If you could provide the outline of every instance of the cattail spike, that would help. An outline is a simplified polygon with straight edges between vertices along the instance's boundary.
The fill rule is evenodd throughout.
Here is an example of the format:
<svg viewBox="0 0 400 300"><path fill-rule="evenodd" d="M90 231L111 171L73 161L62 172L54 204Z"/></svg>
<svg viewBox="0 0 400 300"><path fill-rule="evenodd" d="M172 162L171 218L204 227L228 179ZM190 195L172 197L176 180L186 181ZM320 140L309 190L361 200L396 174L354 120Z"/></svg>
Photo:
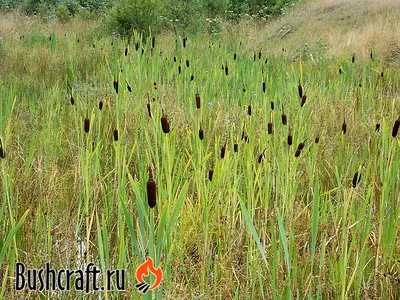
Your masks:
<svg viewBox="0 0 400 300"><path fill-rule="evenodd" d="M86 117L84 121L84 129L85 133L88 133L90 129L90 121L88 117Z"/></svg>
<svg viewBox="0 0 400 300"><path fill-rule="evenodd" d="M392 132L392 137L396 137L399 130L400 124L400 117L395 121L394 126Z"/></svg>
<svg viewBox="0 0 400 300"><path fill-rule="evenodd" d="M147 188L148 204L150 208L154 208L156 205L156 184L154 180L153 179L152 169L153 168L149 167L149 179L147 183Z"/></svg>

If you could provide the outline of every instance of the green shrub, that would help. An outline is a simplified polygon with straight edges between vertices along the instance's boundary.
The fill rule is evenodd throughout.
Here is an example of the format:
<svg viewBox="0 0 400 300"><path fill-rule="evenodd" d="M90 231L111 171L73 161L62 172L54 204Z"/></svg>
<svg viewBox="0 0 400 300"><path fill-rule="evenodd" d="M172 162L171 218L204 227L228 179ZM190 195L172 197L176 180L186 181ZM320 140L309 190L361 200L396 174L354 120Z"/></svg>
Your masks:
<svg viewBox="0 0 400 300"><path fill-rule="evenodd" d="M60 22L65 22L69 20L70 18L70 12L66 4L61 4L59 5L58 5L56 13L57 20L62 21Z"/></svg>
<svg viewBox="0 0 400 300"><path fill-rule="evenodd" d="M144 37L149 36L151 32L155 33L160 30L160 14L162 10L161 2L158 0L119 0L111 10L109 16L109 24L112 30L122 35L130 37L133 33L133 30L137 30L138 32L142 33Z"/></svg>

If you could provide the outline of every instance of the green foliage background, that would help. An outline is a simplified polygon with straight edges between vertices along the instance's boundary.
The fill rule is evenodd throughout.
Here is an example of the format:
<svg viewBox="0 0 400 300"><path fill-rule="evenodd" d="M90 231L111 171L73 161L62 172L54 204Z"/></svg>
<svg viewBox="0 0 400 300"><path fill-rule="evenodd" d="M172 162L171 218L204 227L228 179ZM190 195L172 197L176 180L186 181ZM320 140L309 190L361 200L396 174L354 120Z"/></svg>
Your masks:
<svg viewBox="0 0 400 300"><path fill-rule="evenodd" d="M22 13L30 15L38 15L44 19L57 19L61 21L67 21L73 17L80 16L86 18L90 15L96 17L100 15L106 22L108 31L129 37L135 29L147 36L150 32L157 33L167 28L181 33L190 34L207 31L218 34L218 20L236 20L246 17L266 19L280 15L288 5L293 4L297 0L167 0L163 1L159 0L35 0L1 0L0 5L0 11L8 11L17 10Z"/></svg>

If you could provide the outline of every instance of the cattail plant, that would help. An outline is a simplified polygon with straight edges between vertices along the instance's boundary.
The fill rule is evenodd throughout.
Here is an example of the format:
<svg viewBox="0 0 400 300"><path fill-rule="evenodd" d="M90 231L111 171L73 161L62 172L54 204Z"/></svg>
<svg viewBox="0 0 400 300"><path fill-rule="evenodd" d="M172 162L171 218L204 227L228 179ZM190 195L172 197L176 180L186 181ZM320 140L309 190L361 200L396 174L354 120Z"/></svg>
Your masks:
<svg viewBox="0 0 400 300"><path fill-rule="evenodd" d="M74 105L75 103L75 101L73 96L71 93L70 101L71 105Z"/></svg>
<svg viewBox="0 0 400 300"><path fill-rule="evenodd" d="M211 183L212 180L214 171L212 167L210 170L209 168L208 174L208 178Z"/></svg>
<svg viewBox="0 0 400 300"><path fill-rule="evenodd" d="M88 117L86 117L84 121L84 129L85 133L88 133L90 129L90 121Z"/></svg>
<svg viewBox="0 0 400 300"><path fill-rule="evenodd" d="M392 137L396 137L400 126L400 117L395 121L394 126L392 132Z"/></svg>
<svg viewBox="0 0 400 300"><path fill-rule="evenodd" d="M183 39L183 47L186 48L186 45L187 39L185 36Z"/></svg>
<svg viewBox="0 0 400 300"><path fill-rule="evenodd" d="M355 62L355 55L353 53L352 60L353 65Z"/></svg>
<svg viewBox="0 0 400 300"><path fill-rule="evenodd" d="M269 122L267 126L268 130L268 134L272 134L273 132L273 126L272 122Z"/></svg>
<svg viewBox="0 0 400 300"><path fill-rule="evenodd" d="M342 125L342 130L343 134L346 134L347 129L347 125L345 119L344 120L344 121Z"/></svg>
<svg viewBox="0 0 400 300"><path fill-rule="evenodd" d="M227 140L224 145L221 149L220 156L222 160L225 156L227 142Z"/></svg>
<svg viewBox="0 0 400 300"><path fill-rule="evenodd" d="M235 54L234 52L234 58L233 56L234 60L236 60L237 56L236 52Z"/></svg>
<svg viewBox="0 0 400 300"><path fill-rule="evenodd" d="M265 62L266 65L268 63L268 59L266 57Z"/></svg>
<svg viewBox="0 0 400 300"><path fill-rule="evenodd" d="M384 75L384 72L382 70L381 72L381 76L383 79Z"/></svg>
<svg viewBox="0 0 400 300"><path fill-rule="evenodd" d="M148 100L147 107L149 117L152 118L151 110L150 103L149 95L146 96L148 96Z"/></svg>
<svg viewBox="0 0 400 300"><path fill-rule="evenodd" d="M361 178L361 172L360 174L357 170L357 172L354 173L356 174L354 174L352 182L353 187L354 189L359 182L360 182Z"/></svg>
<svg viewBox="0 0 400 300"><path fill-rule="evenodd" d="M135 44L135 50L138 51L139 49L139 44L137 41Z"/></svg>
<svg viewBox="0 0 400 300"><path fill-rule="evenodd" d="M149 179L147 182L147 186L146 184L147 190L148 204L150 208L154 208L156 205L156 184L153 178L152 168L150 166L149 168Z"/></svg>
<svg viewBox="0 0 400 300"><path fill-rule="evenodd" d="M285 125L287 124L287 117L284 110L284 106L282 104L282 117L281 115L282 119L282 124Z"/></svg>
<svg viewBox="0 0 400 300"><path fill-rule="evenodd" d="M181 66L179 64L178 69L178 73L181 74Z"/></svg>
<svg viewBox="0 0 400 300"><path fill-rule="evenodd" d="M264 149L262 153L259 155L258 159L258 163L261 163L265 158L265 153L266 149Z"/></svg>
<svg viewBox="0 0 400 300"><path fill-rule="evenodd" d="M320 140L320 138L321 137L317 136L315 138L315 143L318 144Z"/></svg>
<svg viewBox="0 0 400 300"><path fill-rule="evenodd" d="M151 46L153 50L155 47L155 37L152 37L152 46Z"/></svg>
<svg viewBox="0 0 400 300"><path fill-rule="evenodd" d="M128 54L128 47L126 47L125 50L125 56L129 55Z"/></svg>
<svg viewBox="0 0 400 300"><path fill-rule="evenodd" d="M375 131L378 132L379 132L380 128L380 123L376 123L375 127Z"/></svg>
<svg viewBox="0 0 400 300"><path fill-rule="evenodd" d="M176 56L173 57L174 62L178 61L177 60Z"/></svg>
<svg viewBox="0 0 400 300"><path fill-rule="evenodd" d="M299 143L298 147L296 148L301 151L303 150L305 146L305 141L308 139L304 140L303 142Z"/></svg>
<svg viewBox="0 0 400 300"><path fill-rule="evenodd" d="M248 106L247 113L250 117L252 113L252 108L250 103Z"/></svg>
<svg viewBox="0 0 400 300"><path fill-rule="evenodd" d="M301 84L299 84L298 87L298 91L300 99L302 99L303 95L303 89Z"/></svg>
<svg viewBox="0 0 400 300"><path fill-rule="evenodd" d="M254 53L253 57L253 61L256 61L256 53Z"/></svg>
<svg viewBox="0 0 400 300"><path fill-rule="evenodd" d="M342 74L342 70L343 69L339 68L339 74Z"/></svg>
<svg viewBox="0 0 400 300"><path fill-rule="evenodd" d="M114 141L116 141L117 143L118 139L118 129L115 129L113 135L114 133Z"/></svg>
<svg viewBox="0 0 400 300"><path fill-rule="evenodd" d="M153 86L156 91L157 89L157 85L156 81L154 81Z"/></svg>
<svg viewBox="0 0 400 300"><path fill-rule="evenodd" d="M198 90L195 97L196 97L196 108L199 109L200 109L201 105L200 98L200 94L199 96Z"/></svg>
<svg viewBox="0 0 400 300"><path fill-rule="evenodd" d="M259 60L261 60L262 54L261 50L260 49L258 56Z"/></svg>
<svg viewBox="0 0 400 300"><path fill-rule="evenodd" d="M5 151L2 144L2 140L0 138L0 158L3 159L5 158Z"/></svg>
<svg viewBox="0 0 400 300"><path fill-rule="evenodd" d="M238 152L238 143L234 143L234 151L235 153Z"/></svg>
<svg viewBox="0 0 400 300"><path fill-rule="evenodd" d="M117 94L118 94L118 79L115 79L113 82L114 89Z"/></svg>
<svg viewBox="0 0 400 300"><path fill-rule="evenodd" d="M169 121L166 115L163 112L163 116L161 117L161 121L162 129L165 134L168 134L170 131L170 126Z"/></svg>
<svg viewBox="0 0 400 300"><path fill-rule="evenodd" d="M287 141L288 141L288 145L291 146L293 143L293 139L291 133L289 133Z"/></svg>
<svg viewBox="0 0 400 300"><path fill-rule="evenodd" d="M301 150L297 149L296 149L295 153L295 157L299 157L301 153Z"/></svg>
<svg viewBox="0 0 400 300"><path fill-rule="evenodd" d="M265 81L263 81L262 86L263 93L265 93L266 88L266 84Z"/></svg>
<svg viewBox="0 0 400 300"><path fill-rule="evenodd" d="M186 66L189 67L190 65L189 60L186 60Z"/></svg>
<svg viewBox="0 0 400 300"><path fill-rule="evenodd" d="M103 106L103 102L101 99L99 102L99 110L102 110Z"/></svg>
<svg viewBox="0 0 400 300"><path fill-rule="evenodd" d="M130 92L131 94L132 90L132 89L128 82L126 81L128 92Z"/></svg>
<svg viewBox="0 0 400 300"><path fill-rule="evenodd" d="M202 128L200 126L199 132L199 136L200 140L203 140L204 138L204 132Z"/></svg>
<svg viewBox="0 0 400 300"><path fill-rule="evenodd" d="M370 59L373 59L373 53L371 49L370 54Z"/></svg>
<svg viewBox="0 0 400 300"><path fill-rule="evenodd" d="M226 62L225 69L225 74L227 77L229 72L228 65Z"/></svg>
<svg viewBox="0 0 400 300"><path fill-rule="evenodd" d="M274 103L272 100L270 103L271 110L274 110Z"/></svg>
<svg viewBox="0 0 400 300"><path fill-rule="evenodd" d="M301 101L301 107L303 107L306 102L307 96L305 95L303 95Z"/></svg>

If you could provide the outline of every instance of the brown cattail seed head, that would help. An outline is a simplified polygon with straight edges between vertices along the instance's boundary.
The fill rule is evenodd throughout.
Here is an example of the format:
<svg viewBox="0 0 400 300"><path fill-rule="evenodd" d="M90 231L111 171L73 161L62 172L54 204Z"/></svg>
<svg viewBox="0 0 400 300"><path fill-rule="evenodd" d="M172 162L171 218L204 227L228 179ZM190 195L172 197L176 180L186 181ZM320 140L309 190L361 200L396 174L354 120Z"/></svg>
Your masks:
<svg viewBox="0 0 400 300"><path fill-rule="evenodd" d="M103 106L103 102L101 99L99 102L99 110L102 110Z"/></svg>
<svg viewBox="0 0 400 300"><path fill-rule="evenodd" d="M71 95L70 100L71 105L74 105L75 103L74 97Z"/></svg>
<svg viewBox="0 0 400 300"><path fill-rule="evenodd" d="M266 84L264 80L262 84L262 89L265 94L266 88Z"/></svg>
<svg viewBox="0 0 400 300"><path fill-rule="evenodd" d="M170 127L168 119L166 115L163 115L161 118L161 123L163 132L166 134L170 132Z"/></svg>
<svg viewBox="0 0 400 300"><path fill-rule="evenodd" d="M187 37L183 38L183 47L186 48L186 46L187 38L185 38Z"/></svg>
<svg viewBox="0 0 400 300"><path fill-rule="evenodd" d="M384 72L382 70L381 74L381 77L384 77Z"/></svg>
<svg viewBox="0 0 400 300"><path fill-rule="evenodd" d="M154 50L155 46L155 37L152 37L152 47Z"/></svg>
<svg viewBox="0 0 400 300"><path fill-rule="evenodd" d="M343 69L339 68L339 74L342 74L342 70Z"/></svg>
<svg viewBox="0 0 400 300"><path fill-rule="evenodd" d="M375 127L375 131L378 132L380 129L380 123L377 123Z"/></svg>
<svg viewBox="0 0 400 300"><path fill-rule="evenodd" d="M130 93L132 92L132 89L130 85L128 84L127 83L127 88Z"/></svg>
<svg viewBox="0 0 400 300"><path fill-rule="evenodd" d="M352 60L353 65L355 62L355 57L353 53Z"/></svg>
<svg viewBox="0 0 400 300"><path fill-rule="evenodd" d="M295 157L299 157L301 153L301 150L297 149L296 148Z"/></svg>
<svg viewBox="0 0 400 300"><path fill-rule="evenodd" d="M319 136L318 135L315 139L315 143L318 144L320 140Z"/></svg>
<svg viewBox="0 0 400 300"><path fill-rule="evenodd" d="M189 67L190 65L189 60L186 60L186 66Z"/></svg>
<svg viewBox="0 0 400 300"><path fill-rule="evenodd" d="M221 149L220 156L222 160L225 156L226 148L226 143Z"/></svg>
<svg viewBox="0 0 400 300"><path fill-rule="evenodd" d="M181 73L181 66L178 66L178 71L180 75Z"/></svg>
<svg viewBox="0 0 400 300"><path fill-rule="evenodd" d="M116 93L118 94L118 80L114 80L113 83L114 88Z"/></svg>
<svg viewBox="0 0 400 300"><path fill-rule="evenodd" d="M301 107L303 107L306 102L307 96L305 95L303 95L301 101Z"/></svg>
<svg viewBox="0 0 400 300"><path fill-rule="evenodd" d="M342 130L343 134L346 134L347 129L347 125L345 119L342 125Z"/></svg>
<svg viewBox="0 0 400 300"><path fill-rule="evenodd" d="M234 53L234 60L236 60L237 55L238 54Z"/></svg>
<svg viewBox="0 0 400 300"><path fill-rule="evenodd" d="M396 137L400 126L400 117L395 121L394 126L392 132L392 137Z"/></svg>
<svg viewBox="0 0 400 300"><path fill-rule="evenodd" d="M196 94L196 108L199 109L200 109L201 105L200 100L200 96L197 92Z"/></svg>
<svg viewBox="0 0 400 300"><path fill-rule="evenodd" d="M302 142L298 145L297 149L301 151L304 149L305 145L305 144L306 143Z"/></svg>
<svg viewBox="0 0 400 300"><path fill-rule="evenodd" d="M178 61L177 60L175 55L173 58L174 62Z"/></svg>
<svg viewBox="0 0 400 300"><path fill-rule="evenodd" d="M84 121L84 129L85 133L88 133L90 129L90 121L88 117L86 117Z"/></svg>
<svg viewBox="0 0 400 300"><path fill-rule="evenodd" d="M283 112L282 117L282 124L285 125L287 124L287 117Z"/></svg>
<svg viewBox="0 0 400 300"><path fill-rule="evenodd" d="M225 75L227 76L229 72L228 65L226 65L225 68Z"/></svg>
<svg viewBox="0 0 400 300"><path fill-rule="evenodd" d="M270 104L271 110L274 110L274 102L271 101Z"/></svg>
<svg viewBox="0 0 400 300"><path fill-rule="evenodd" d="M128 54L128 48L126 46L125 51L125 56L129 55Z"/></svg>
<svg viewBox="0 0 400 300"><path fill-rule="evenodd" d="M116 128L114 131L114 141L118 141L118 131Z"/></svg>
<svg viewBox="0 0 400 300"><path fill-rule="evenodd" d="M273 125L270 121L267 126L268 130L268 134L272 134L273 132Z"/></svg>
<svg viewBox="0 0 400 300"><path fill-rule="evenodd" d="M358 183L360 182L361 178L361 172L360 175L358 171L356 172L355 173L353 177L352 184L353 184L353 188L355 188Z"/></svg>
<svg viewBox="0 0 400 300"><path fill-rule="evenodd" d="M292 140L292 136L290 133L288 136L288 145L291 146L293 142Z"/></svg>
<svg viewBox="0 0 400 300"><path fill-rule="evenodd" d="M3 148L2 142L0 138L0 158L3 159L5 158L5 150Z"/></svg>
<svg viewBox="0 0 400 300"><path fill-rule="evenodd" d="M265 159L265 155L264 152L260 154L258 158L258 163L260 163Z"/></svg>
<svg viewBox="0 0 400 300"><path fill-rule="evenodd" d="M303 95L303 89L301 85L299 83L298 87L298 91L300 99L302 99Z"/></svg>
<svg viewBox="0 0 400 300"><path fill-rule="evenodd" d="M238 152L238 145L236 142L234 145L234 152Z"/></svg>
<svg viewBox="0 0 400 300"><path fill-rule="evenodd" d="M151 178L150 178L147 183L147 188L148 204L150 208L154 208L156 205L156 185L155 181ZM152 177L151 175L150 177Z"/></svg>
<svg viewBox="0 0 400 300"><path fill-rule="evenodd" d="M252 113L251 108L251 104L249 105L248 106L248 107L247 113L250 117Z"/></svg>
<svg viewBox="0 0 400 300"><path fill-rule="evenodd" d="M150 104L149 102L147 105L148 114L150 118L152 118Z"/></svg>
<svg viewBox="0 0 400 300"><path fill-rule="evenodd" d="M214 170L211 168L208 172L208 177L209 181L212 181Z"/></svg>
<svg viewBox="0 0 400 300"><path fill-rule="evenodd" d="M199 131L199 136L200 140L203 140L204 138L204 132L202 128L200 128Z"/></svg>

